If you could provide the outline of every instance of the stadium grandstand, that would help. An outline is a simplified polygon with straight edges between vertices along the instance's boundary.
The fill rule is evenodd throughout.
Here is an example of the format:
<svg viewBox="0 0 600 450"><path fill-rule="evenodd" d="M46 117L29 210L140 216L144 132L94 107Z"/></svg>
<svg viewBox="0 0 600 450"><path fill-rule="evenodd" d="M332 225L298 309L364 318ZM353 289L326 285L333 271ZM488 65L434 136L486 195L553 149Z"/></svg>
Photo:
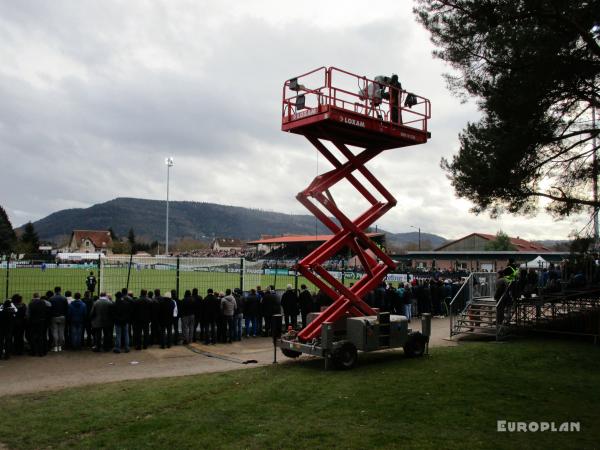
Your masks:
<svg viewBox="0 0 600 450"><path fill-rule="evenodd" d="M307 255L323 243L332 237L332 235L284 235L282 236L263 236L258 240L247 242L248 246L255 246L257 255L261 255L259 259L270 260L277 260L281 259L290 260L294 260L299 259ZM367 233L367 236L377 244L381 248L385 248L385 233ZM343 248L343 254L336 255L333 259L348 259L352 256L349 249Z"/></svg>

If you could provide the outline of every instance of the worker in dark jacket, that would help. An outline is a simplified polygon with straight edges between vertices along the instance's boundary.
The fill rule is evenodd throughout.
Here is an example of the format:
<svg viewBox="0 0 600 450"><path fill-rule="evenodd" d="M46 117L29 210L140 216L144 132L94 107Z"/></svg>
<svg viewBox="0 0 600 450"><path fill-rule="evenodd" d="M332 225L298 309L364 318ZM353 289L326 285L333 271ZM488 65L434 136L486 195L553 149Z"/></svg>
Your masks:
<svg viewBox="0 0 600 450"><path fill-rule="evenodd" d="M262 300L262 313L265 323L265 335L270 337L271 333L271 326L272 318L274 314L279 314L281 309L279 299L275 290L274 286L270 286L268 291L265 294Z"/></svg>
<svg viewBox="0 0 600 450"><path fill-rule="evenodd" d="M27 321L29 329L30 347L30 354L33 356L45 356L47 351L47 343L46 339L47 335L47 323L50 312L50 308L47 306L46 301L40 298L39 293L34 293L33 298L28 305L27 314Z"/></svg>
<svg viewBox="0 0 600 450"><path fill-rule="evenodd" d="M114 307L114 317L115 339L115 343L113 351L115 353L120 353L122 347L125 353L130 352L129 343L129 328L132 317L132 304L130 298L121 292L117 292Z"/></svg>
<svg viewBox="0 0 600 450"><path fill-rule="evenodd" d="M258 301L257 318L257 335L262 336L263 334L263 315L262 317L263 309L263 300L265 293L261 286L257 286L256 291L258 297L259 303Z"/></svg>
<svg viewBox="0 0 600 450"><path fill-rule="evenodd" d="M170 292L166 292L162 297L159 290L155 290L155 298L158 298L158 320L161 350L162 349L171 347L174 304Z"/></svg>
<svg viewBox="0 0 600 450"><path fill-rule="evenodd" d="M160 310L159 301L160 295L156 296L156 292L150 291L148 293L148 299L150 304L151 320L150 328L151 340L151 345L160 345L160 329L159 322ZM161 291L155 290L159 292Z"/></svg>
<svg viewBox="0 0 600 450"><path fill-rule="evenodd" d="M281 306L283 310L285 326L286 331L290 325L295 329L297 324L298 306L298 297L296 293L291 284L288 284L286 290L283 294L281 298Z"/></svg>
<svg viewBox="0 0 600 450"><path fill-rule="evenodd" d="M244 307L245 329L245 334L248 338L250 336L257 337L257 320L259 304L259 299L255 289L251 289L249 295L245 298Z"/></svg>
<svg viewBox="0 0 600 450"><path fill-rule="evenodd" d="M53 296L48 299L51 304L51 326L53 342L53 351L58 352L62 351L65 344L65 330L66 320L68 313L68 301L61 293L61 287L55 287Z"/></svg>
<svg viewBox="0 0 600 450"><path fill-rule="evenodd" d="M84 294L82 301L86 306L86 317L84 321L85 343L87 347L91 347L93 342L93 335L91 323L91 312L94 302L93 293L87 290ZM83 341L83 333L82 335L82 343Z"/></svg>
<svg viewBox="0 0 600 450"><path fill-rule="evenodd" d="M181 309L181 301L178 297L178 292L174 289L170 291L174 309L172 324L173 330L173 345L179 345L180 337L180 331Z"/></svg>
<svg viewBox="0 0 600 450"><path fill-rule="evenodd" d="M26 322L27 306L22 301L22 295L16 294L12 296L12 301L17 310L15 317L13 329L13 354L18 355L23 355L24 351L24 339L26 327Z"/></svg>
<svg viewBox="0 0 600 450"><path fill-rule="evenodd" d="M71 348L74 350L80 350L81 348L84 324L87 316L87 308L85 304L81 299L81 295L78 291L74 296L74 300L70 304L68 310L68 318L70 329Z"/></svg>
<svg viewBox="0 0 600 450"><path fill-rule="evenodd" d="M6 299L0 306L0 359L8 360L10 358L12 351L12 336L15 318L17 311L17 309L12 302L11 299Z"/></svg>
<svg viewBox="0 0 600 450"><path fill-rule="evenodd" d="M220 300L214 294L213 289L208 289L206 297L204 299L204 306L203 317L204 321L203 326L204 344L216 344L216 323L218 316L220 313Z"/></svg>
<svg viewBox="0 0 600 450"><path fill-rule="evenodd" d="M184 298L180 303L179 310L179 314L181 322L182 331L183 339L183 344L186 345L193 341L195 315L194 314L194 301L192 294L190 290L186 290L184 294Z"/></svg>
<svg viewBox="0 0 600 450"><path fill-rule="evenodd" d="M141 289L139 297L133 300L132 307L133 344L136 350L146 349L150 342L149 328L151 319L151 304L148 298L146 289Z"/></svg>
<svg viewBox="0 0 600 450"><path fill-rule="evenodd" d="M106 352L110 350L112 346L113 330L113 302L108 298L107 294L103 292L98 300L93 305L91 313L91 322L95 337L95 344L94 351L99 353L102 349Z"/></svg>
<svg viewBox="0 0 600 450"><path fill-rule="evenodd" d="M384 300L383 307L382 311L393 313L396 307L398 307L400 303L400 299L395 287L390 283L386 287L384 295ZM401 315L401 312L396 313Z"/></svg>
<svg viewBox="0 0 600 450"><path fill-rule="evenodd" d="M197 287L192 290L192 296L194 307L194 321L193 338L193 342L195 342L202 339L202 326L203 318L202 320L203 306L203 301L202 296L199 295Z"/></svg>
<svg viewBox="0 0 600 450"><path fill-rule="evenodd" d="M232 294L231 289L227 289L224 294L220 292L219 296L221 297L221 312L223 320L223 328L222 330L224 342L231 343L235 339L234 322L235 310L237 306L235 298Z"/></svg>
<svg viewBox="0 0 600 450"><path fill-rule="evenodd" d="M236 306L234 313L234 339L237 341L241 341L242 335L242 324L244 315L245 305L245 298L240 288L235 288L232 294L235 298Z"/></svg>
<svg viewBox="0 0 600 450"><path fill-rule="evenodd" d="M312 310L313 300L312 295L305 284L301 284L301 291L299 297L299 304L302 323L302 327L306 327L307 323L307 316Z"/></svg>

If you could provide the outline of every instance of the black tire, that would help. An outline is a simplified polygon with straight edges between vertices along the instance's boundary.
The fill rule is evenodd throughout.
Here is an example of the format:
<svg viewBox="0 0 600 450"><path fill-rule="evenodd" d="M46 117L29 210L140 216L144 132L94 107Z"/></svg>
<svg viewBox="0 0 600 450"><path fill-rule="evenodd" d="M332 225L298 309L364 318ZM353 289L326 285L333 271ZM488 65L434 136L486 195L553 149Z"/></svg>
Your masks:
<svg viewBox="0 0 600 450"><path fill-rule="evenodd" d="M406 343L403 348L406 356L411 358L416 357L421 357L425 353L425 349L427 344L427 338L419 332L414 333L410 334Z"/></svg>
<svg viewBox="0 0 600 450"><path fill-rule="evenodd" d="M350 370L356 365L358 358L357 350L355 346L350 342L345 342L333 352L332 357L332 361L336 369L343 370Z"/></svg>
<svg viewBox="0 0 600 450"><path fill-rule="evenodd" d="M281 353L282 351L283 355L289 358L298 358L301 354L301 352L300 352L285 348L281 348Z"/></svg>

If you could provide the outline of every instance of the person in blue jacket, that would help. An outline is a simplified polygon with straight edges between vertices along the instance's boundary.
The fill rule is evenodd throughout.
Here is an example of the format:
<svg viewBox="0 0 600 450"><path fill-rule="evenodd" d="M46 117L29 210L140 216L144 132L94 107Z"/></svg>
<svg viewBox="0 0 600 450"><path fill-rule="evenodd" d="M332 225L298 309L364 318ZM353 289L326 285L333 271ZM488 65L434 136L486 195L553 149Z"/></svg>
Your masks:
<svg viewBox="0 0 600 450"><path fill-rule="evenodd" d="M85 321L87 317L87 305L81 300L81 295L78 291L74 296L74 300L68 305L68 315L70 327L71 346L73 350L80 350L82 345L83 332Z"/></svg>

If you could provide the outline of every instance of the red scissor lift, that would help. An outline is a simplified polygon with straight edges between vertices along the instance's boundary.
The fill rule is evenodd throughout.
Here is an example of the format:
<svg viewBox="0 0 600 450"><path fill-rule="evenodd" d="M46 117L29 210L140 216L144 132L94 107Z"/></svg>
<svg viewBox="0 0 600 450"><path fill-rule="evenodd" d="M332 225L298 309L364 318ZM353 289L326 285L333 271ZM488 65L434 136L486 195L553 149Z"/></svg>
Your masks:
<svg viewBox="0 0 600 450"><path fill-rule="evenodd" d="M378 76L376 81L333 67L322 67L285 82L283 89L282 118L282 130L302 135L331 163L333 169L317 176L296 198L332 231L333 236L298 263L298 270L333 300L333 304L323 311L296 335L283 337L297 344L286 347L302 351L302 343L314 343L321 334L323 324L334 324L343 317L377 316L377 312L361 299L378 285L396 265L364 232L397 203L396 199L368 169L365 164L385 150L426 143L430 135L427 128L430 115L430 102L425 98L409 93L394 85L384 82ZM323 263L347 247L358 257L364 269L364 275L351 287L346 287L323 267ZM342 211L330 192L332 187L345 179L370 205L362 214L352 219Z"/></svg>

